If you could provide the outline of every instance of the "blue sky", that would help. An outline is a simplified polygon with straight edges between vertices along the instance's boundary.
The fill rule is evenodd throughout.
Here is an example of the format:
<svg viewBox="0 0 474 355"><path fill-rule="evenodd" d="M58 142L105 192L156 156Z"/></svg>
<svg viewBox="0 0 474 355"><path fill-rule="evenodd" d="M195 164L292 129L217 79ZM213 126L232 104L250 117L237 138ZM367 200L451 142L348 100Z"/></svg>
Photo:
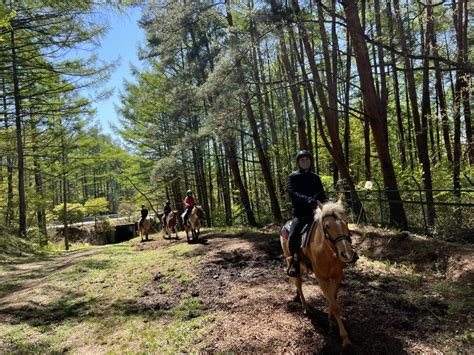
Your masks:
<svg viewBox="0 0 474 355"><path fill-rule="evenodd" d="M138 57L138 47L145 42L145 36L144 31L140 28L137 23L141 16L141 9L137 7L128 7L123 14L114 13L107 16L107 18L110 28L106 35L102 38L100 48L94 51L101 61L112 62L119 59L119 63L116 69L112 73L110 79L103 85L108 89L113 89L113 94L107 99L93 104L97 111L96 120L99 122L103 132L112 135L117 139L112 132L110 125L118 123L117 116L114 105L119 104L119 93L122 89L124 79L132 80L130 69L130 63L140 68L142 67Z"/></svg>

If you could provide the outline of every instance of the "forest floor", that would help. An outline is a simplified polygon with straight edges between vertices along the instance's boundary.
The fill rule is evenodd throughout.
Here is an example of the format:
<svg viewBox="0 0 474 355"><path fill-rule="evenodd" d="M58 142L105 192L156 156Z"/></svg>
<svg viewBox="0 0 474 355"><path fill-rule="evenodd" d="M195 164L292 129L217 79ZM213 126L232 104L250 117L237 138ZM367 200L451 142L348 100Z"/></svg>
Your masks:
<svg viewBox="0 0 474 355"><path fill-rule="evenodd" d="M288 352L302 352L335 354L343 352L337 330L330 331L327 316L327 305L313 276L305 276L303 288L311 311L303 316L300 303L292 301L295 292L285 273L285 263L276 233L242 229L222 230L212 229L204 232L197 244L187 244L186 238L165 240L158 233L151 236L151 241L142 243L138 238L125 243L83 249L33 262L0 263L0 353L42 353L49 352L95 353L192 352L196 351L277 353ZM354 244L361 258L354 266L347 267L338 299L343 311L345 325L354 346L343 351L358 354L449 353L473 353L474 267L474 246L454 244L414 235L400 235L388 230L353 227Z"/></svg>

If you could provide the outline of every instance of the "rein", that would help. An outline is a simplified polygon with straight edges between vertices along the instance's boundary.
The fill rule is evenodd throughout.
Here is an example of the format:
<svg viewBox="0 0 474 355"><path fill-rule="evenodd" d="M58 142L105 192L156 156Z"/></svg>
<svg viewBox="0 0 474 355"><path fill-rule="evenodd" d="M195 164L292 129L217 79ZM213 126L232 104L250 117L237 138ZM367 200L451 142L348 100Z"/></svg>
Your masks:
<svg viewBox="0 0 474 355"><path fill-rule="evenodd" d="M324 220L327 218L331 217L337 220L339 220L339 219L336 215L332 214L330 215L324 216L321 220L321 227L323 231L323 235L326 242L330 242L329 247L333 253L333 257L337 257L337 248L335 251L336 245L337 243L343 240L347 240L352 245L352 241L350 232L348 229L348 235L340 235L333 239L330 237L326 227L324 225ZM354 252L352 260L347 263L354 263L358 258Z"/></svg>

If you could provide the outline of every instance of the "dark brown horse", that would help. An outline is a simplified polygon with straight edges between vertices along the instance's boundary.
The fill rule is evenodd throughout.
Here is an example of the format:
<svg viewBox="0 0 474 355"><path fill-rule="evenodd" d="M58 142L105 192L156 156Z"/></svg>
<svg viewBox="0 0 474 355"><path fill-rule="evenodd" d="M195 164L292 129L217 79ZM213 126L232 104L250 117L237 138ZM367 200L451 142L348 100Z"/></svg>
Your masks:
<svg viewBox="0 0 474 355"><path fill-rule="evenodd" d="M312 230L309 241L306 247L301 248L300 252L304 259L309 260L313 271L319 282L320 287L329 304L329 308L328 313L330 324L334 324L334 318L337 322L343 346L348 346L350 343L348 335L342 321L341 307L337 304L337 292L343 278L343 270L347 263L353 262L357 259L357 255L353 249L351 243L350 235L347 224L346 215L341 199L336 203L330 203L322 204L318 202L318 207L314 217L317 224ZM302 261L300 265L302 271L299 277L293 278L297 291L297 296L301 301L304 313L307 313L308 307L302 291L302 276L307 269L306 264ZM288 264L291 258L287 239L280 237L281 245L288 262Z"/></svg>

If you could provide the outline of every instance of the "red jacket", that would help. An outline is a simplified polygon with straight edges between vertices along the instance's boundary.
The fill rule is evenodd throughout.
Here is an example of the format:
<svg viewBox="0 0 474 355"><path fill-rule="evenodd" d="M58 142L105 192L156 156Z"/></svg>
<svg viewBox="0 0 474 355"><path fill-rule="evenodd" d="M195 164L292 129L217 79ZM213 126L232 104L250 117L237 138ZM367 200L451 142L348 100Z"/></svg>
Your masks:
<svg viewBox="0 0 474 355"><path fill-rule="evenodd" d="M195 205L197 203L195 199L192 197L186 197L184 201L183 200L184 208L186 209L191 206Z"/></svg>

